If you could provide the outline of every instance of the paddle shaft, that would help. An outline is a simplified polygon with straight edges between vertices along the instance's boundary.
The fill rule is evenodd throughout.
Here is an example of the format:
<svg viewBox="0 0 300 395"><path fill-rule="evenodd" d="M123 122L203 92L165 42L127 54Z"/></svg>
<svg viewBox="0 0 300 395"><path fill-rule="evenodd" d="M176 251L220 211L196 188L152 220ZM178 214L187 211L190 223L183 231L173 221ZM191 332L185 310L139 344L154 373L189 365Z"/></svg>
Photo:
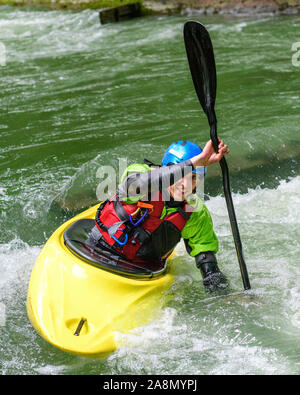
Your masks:
<svg viewBox="0 0 300 395"><path fill-rule="evenodd" d="M229 171L225 157L224 157L219 161L222 172L223 188L231 227L236 250L243 283L245 291L251 289L249 278L245 261L243 256L242 245L237 222L233 203L232 199L229 176ZM217 122L214 109L210 109L207 114L210 125L210 135L215 151L218 152Z"/></svg>
<svg viewBox="0 0 300 395"><path fill-rule="evenodd" d="M233 236L237 255L241 273L244 287L245 291L251 288L248 274L246 265L244 259L242 249L242 245L234 209L232 198L230 191L229 174L227 163L225 158L223 157L220 162L220 164L222 171L223 181L223 185L224 193L232 231Z"/></svg>

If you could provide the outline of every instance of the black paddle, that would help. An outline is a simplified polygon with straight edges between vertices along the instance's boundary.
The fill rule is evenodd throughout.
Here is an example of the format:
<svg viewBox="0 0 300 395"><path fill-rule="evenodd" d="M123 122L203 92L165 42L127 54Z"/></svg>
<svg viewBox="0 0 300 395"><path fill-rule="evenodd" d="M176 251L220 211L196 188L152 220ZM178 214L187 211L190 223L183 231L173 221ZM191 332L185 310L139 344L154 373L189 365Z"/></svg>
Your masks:
<svg viewBox="0 0 300 395"><path fill-rule="evenodd" d="M216 69L213 48L209 34L204 26L198 22L192 21L187 21L184 26L184 40L191 73L195 89L199 100L203 109L207 116L210 128L210 135L215 151L218 152L217 120L214 108L216 96L216 86L217 84ZM227 163L224 156L220 162L223 178L223 187L233 236L238 259L244 287L245 291L251 288L245 262L243 256L242 247L230 189L229 174Z"/></svg>

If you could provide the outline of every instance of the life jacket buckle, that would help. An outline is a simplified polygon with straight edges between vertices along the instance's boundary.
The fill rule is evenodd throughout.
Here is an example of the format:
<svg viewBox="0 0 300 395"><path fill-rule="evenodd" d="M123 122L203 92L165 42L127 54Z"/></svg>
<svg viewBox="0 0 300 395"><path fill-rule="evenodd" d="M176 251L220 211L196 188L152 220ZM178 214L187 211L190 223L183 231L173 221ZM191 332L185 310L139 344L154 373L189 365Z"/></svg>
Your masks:
<svg viewBox="0 0 300 395"><path fill-rule="evenodd" d="M115 240L118 244L123 246L124 245L128 242L128 235L129 234L125 233L125 238L124 242L122 242L113 235L118 231L121 231L122 233L121 238L123 234L126 229L127 228L121 229L120 228L120 227L123 223L123 221L120 222L112 225L113 226L108 227L108 232L109 236ZM117 228L116 226L117 224Z"/></svg>

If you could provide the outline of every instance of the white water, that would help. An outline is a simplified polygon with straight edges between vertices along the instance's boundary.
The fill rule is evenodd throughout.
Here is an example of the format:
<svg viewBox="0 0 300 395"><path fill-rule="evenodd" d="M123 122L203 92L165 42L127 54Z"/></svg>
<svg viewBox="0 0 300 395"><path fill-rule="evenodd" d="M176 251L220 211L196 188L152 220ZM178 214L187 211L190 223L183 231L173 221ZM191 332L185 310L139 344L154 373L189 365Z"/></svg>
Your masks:
<svg viewBox="0 0 300 395"><path fill-rule="evenodd" d="M191 258L186 255L183 242L177 248L177 256L174 262L176 277L173 287L166 295L166 301L159 318L147 325L136 329L128 335L117 334L123 345L105 361L105 369L112 372L174 374L300 374L299 348L300 308L299 224L300 176L283 182L275 190L258 188L243 195L237 194L233 195L247 265L253 290L242 293L242 284L223 197L218 196L207 201L220 242L218 257L220 266L229 279L231 286L230 293L225 296L211 296L204 293L199 274ZM12 333L14 327L13 318L19 315L26 322L24 310L30 272L42 246L31 247L19 240L13 240L9 243L0 245L0 334L8 330ZM3 364L3 373L10 372L16 365L21 372L32 371L37 373L56 374L68 372L70 367L41 359L36 355L32 361L20 357L24 349L39 348L31 344L35 336L29 323L17 330L18 335L23 337L23 345L11 340L5 343L6 336L0 336L2 352L15 355ZM76 365L85 366L88 362L78 358Z"/></svg>

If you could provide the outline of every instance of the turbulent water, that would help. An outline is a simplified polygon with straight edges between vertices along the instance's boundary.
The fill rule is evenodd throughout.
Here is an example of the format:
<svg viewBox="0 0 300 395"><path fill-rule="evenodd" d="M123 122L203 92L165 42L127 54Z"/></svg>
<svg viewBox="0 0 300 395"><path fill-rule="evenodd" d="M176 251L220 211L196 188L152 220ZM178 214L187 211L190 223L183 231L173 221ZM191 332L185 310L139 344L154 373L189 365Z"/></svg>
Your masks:
<svg viewBox="0 0 300 395"><path fill-rule="evenodd" d="M101 26L96 11L73 12L51 11L44 9L0 7L0 134L0 372L7 374L300 374L300 270L299 261L300 181L299 150L300 68L293 60L292 44L299 41L300 16L238 18L232 17L148 17L122 23ZM67 354L54 348L37 335L28 320L26 312L26 294L31 270L44 242L62 222L96 202L97 170L102 165L119 166L119 158L127 159L128 163L141 162L145 157L157 163L172 140L183 138L203 144L209 137L207 121L197 100L189 73L182 36L183 23L189 19L200 20L208 27L214 45L218 76L217 112L219 133L230 146L231 153L228 159L235 207L252 288L250 292L244 293L223 195L219 166L210 169L205 183L206 203L211 212L220 245L217 261L231 282L228 295L206 295L193 260L186 255L183 243L179 244L174 262L175 282L164 298L163 307L154 321L122 336L122 347L104 359L88 359Z"/></svg>

